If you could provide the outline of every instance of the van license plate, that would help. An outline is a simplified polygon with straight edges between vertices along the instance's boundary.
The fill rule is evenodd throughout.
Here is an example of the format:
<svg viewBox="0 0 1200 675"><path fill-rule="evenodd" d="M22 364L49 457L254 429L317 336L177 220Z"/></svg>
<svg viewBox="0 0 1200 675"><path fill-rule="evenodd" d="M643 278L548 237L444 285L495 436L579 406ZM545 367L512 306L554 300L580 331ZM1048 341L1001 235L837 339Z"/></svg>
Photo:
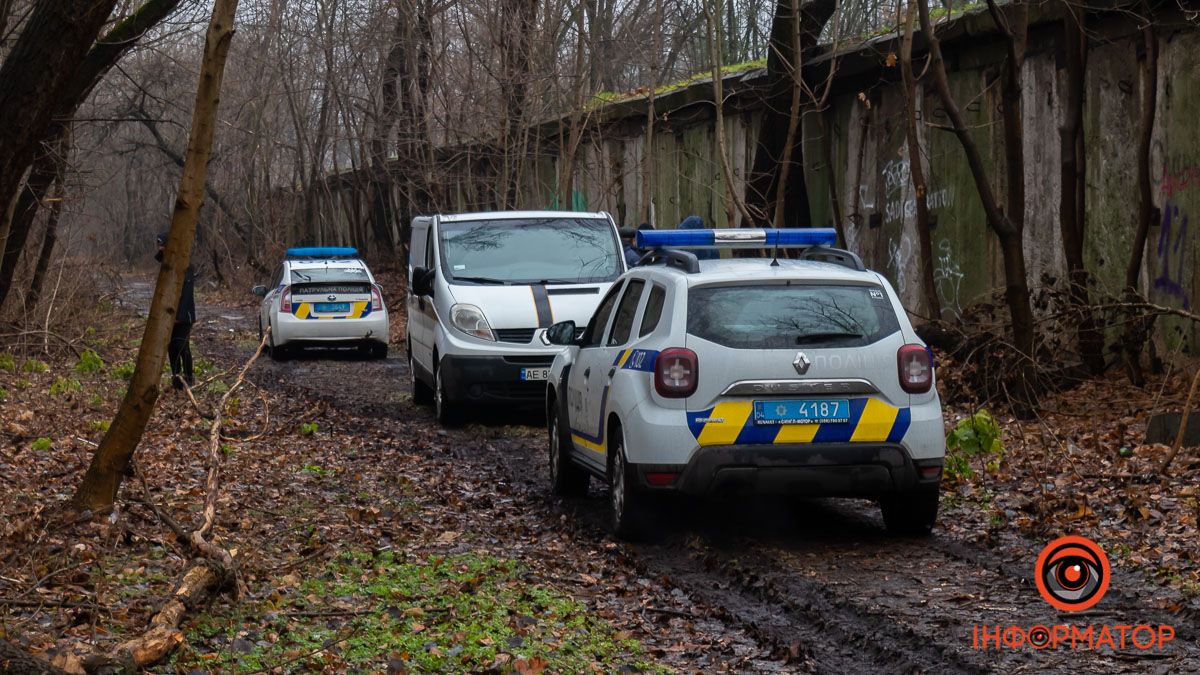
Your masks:
<svg viewBox="0 0 1200 675"><path fill-rule="evenodd" d="M849 403L847 399L811 399L807 400L782 400L754 401L754 420L757 425L845 423L849 421Z"/></svg>
<svg viewBox="0 0 1200 675"><path fill-rule="evenodd" d="M521 370L520 380L525 381L544 381L549 379L550 373L550 368L525 368Z"/></svg>
<svg viewBox="0 0 1200 675"><path fill-rule="evenodd" d="M318 312L332 313L337 312L345 313L350 311L350 303L316 303L315 308Z"/></svg>

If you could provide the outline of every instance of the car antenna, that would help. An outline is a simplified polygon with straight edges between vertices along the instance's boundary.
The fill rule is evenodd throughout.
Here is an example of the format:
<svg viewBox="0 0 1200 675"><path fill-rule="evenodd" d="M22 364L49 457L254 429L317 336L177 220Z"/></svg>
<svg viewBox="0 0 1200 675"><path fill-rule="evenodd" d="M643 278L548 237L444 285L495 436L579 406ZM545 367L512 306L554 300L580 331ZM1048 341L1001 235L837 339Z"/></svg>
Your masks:
<svg viewBox="0 0 1200 675"><path fill-rule="evenodd" d="M772 261L770 264L771 267L779 267L780 265L778 260L779 242L778 233L775 238L775 243L772 252Z"/></svg>

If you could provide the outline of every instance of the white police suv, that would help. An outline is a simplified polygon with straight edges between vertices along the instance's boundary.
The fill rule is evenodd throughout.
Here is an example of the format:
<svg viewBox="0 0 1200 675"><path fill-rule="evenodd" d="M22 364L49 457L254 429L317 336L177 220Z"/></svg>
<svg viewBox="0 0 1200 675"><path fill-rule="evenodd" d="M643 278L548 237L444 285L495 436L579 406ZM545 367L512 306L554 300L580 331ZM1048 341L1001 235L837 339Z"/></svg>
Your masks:
<svg viewBox="0 0 1200 675"><path fill-rule="evenodd" d="M945 447L941 405L934 383L933 354L915 333L892 287L882 275L866 269L854 253L829 247L837 240L832 229L650 231L638 233L638 247L653 249L605 294L580 338L572 321L557 323L547 332L551 343L567 346L552 363L546 402L552 488L559 494L583 494L591 474L609 483L612 525L619 536L643 534L655 494L717 495L743 493L877 498L889 531L912 534L928 533L935 521ZM683 248L800 248L798 259L700 259Z"/></svg>
<svg viewBox="0 0 1200 675"><path fill-rule="evenodd" d="M277 270L272 286L254 286L253 293L263 298L260 308L259 323L260 336L267 325L271 329L269 337L270 355L276 359L285 359L296 349L306 347L357 346L373 358L385 358L388 351L389 321L381 290L364 261L358 258L356 249L344 247L289 248L286 257Z"/></svg>

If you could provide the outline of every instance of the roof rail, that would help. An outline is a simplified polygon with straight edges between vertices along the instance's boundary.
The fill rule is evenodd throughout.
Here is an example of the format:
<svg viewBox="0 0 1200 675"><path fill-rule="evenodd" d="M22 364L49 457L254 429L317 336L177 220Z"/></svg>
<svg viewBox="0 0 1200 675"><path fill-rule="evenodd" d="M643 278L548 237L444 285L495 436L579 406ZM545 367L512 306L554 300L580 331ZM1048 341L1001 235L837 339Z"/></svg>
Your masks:
<svg viewBox="0 0 1200 675"><path fill-rule="evenodd" d="M653 249L641 257L635 266L644 266L661 263L669 267L680 269L689 274L700 272L698 256L690 252L674 249Z"/></svg>
<svg viewBox="0 0 1200 675"><path fill-rule="evenodd" d="M800 260L825 262L842 266L858 271L865 271L866 269L860 257L856 254L850 251L838 248L823 246L812 246L802 251L799 257Z"/></svg>

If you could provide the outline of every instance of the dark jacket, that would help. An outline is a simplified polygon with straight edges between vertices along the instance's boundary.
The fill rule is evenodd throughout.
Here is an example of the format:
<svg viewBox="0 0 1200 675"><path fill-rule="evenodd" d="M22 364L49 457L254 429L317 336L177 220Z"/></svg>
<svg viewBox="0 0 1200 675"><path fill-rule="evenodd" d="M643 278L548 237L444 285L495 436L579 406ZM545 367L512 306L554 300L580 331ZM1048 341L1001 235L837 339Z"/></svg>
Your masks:
<svg viewBox="0 0 1200 675"><path fill-rule="evenodd" d="M185 272L178 308L176 314L176 323L187 324L194 324L196 319L196 309L194 295L194 288L195 276L193 266L189 265ZM159 253L155 255L155 259L161 263L163 256Z"/></svg>

